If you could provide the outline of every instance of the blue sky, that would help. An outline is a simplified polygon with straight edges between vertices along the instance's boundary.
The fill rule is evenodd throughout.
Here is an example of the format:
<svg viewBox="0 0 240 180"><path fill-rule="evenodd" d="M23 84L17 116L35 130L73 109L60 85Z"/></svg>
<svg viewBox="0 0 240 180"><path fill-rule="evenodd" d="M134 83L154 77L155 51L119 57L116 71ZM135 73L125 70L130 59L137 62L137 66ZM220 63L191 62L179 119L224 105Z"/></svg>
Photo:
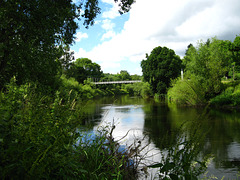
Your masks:
<svg viewBox="0 0 240 180"><path fill-rule="evenodd" d="M76 42L71 46L71 50L74 51L75 58L87 57L100 65L104 73L118 73L122 70L126 70L131 74L142 74L141 70L140 63L145 57L146 53L150 54L151 50L158 46L165 46L174 50L178 56L183 57L187 46L191 43L195 45L200 40L206 41L209 38L216 36L220 39L234 40L235 36L240 34L240 0L180 0L137 0L128 14L120 15L118 12L118 4L114 3L114 0L100 0L100 5L102 12L96 19L95 25L86 29L82 26L82 22L79 22L80 26L76 35Z"/></svg>

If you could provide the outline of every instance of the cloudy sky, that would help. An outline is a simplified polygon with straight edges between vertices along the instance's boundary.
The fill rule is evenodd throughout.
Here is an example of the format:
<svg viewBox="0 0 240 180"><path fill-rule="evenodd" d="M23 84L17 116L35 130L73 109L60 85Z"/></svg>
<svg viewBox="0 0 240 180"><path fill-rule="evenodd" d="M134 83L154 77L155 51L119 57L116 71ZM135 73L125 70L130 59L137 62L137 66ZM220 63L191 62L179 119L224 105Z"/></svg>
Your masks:
<svg viewBox="0 0 240 180"><path fill-rule="evenodd" d="M240 35L240 0L151 0L136 0L129 13L120 16L118 12L118 7L113 0L100 0L100 6L103 12L98 17L94 26L86 29L81 25L76 34L77 39L71 48L75 53L75 58L87 57L100 65L104 73L112 73L116 74L122 70L126 70L131 74L142 74L140 64L141 60L145 59L146 53L150 54L151 50L158 46L165 46L174 50L177 55L183 57L187 46L191 43L195 45L199 39L204 41L215 36L219 39L229 40L233 41L236 35Z"/></svg>

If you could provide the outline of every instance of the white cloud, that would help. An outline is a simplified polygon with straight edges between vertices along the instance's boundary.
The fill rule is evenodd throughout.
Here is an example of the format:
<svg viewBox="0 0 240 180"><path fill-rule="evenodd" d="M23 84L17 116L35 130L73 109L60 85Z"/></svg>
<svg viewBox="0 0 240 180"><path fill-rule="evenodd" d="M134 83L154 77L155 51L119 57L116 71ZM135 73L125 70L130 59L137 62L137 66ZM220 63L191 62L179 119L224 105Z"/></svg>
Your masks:
<svg viewBox="0 0 240 180"><path fill-rule="evenodd" d="M226 39L233 40L240 32L240 0L171 0L166 1L152 0L137 0L130 11L129 20L125 23L124 28L118 35L111 32L115 24L109 20L104 20L102 27L108 32L102 36L102 40L106 40L107 38L111 38L110 40L102 42L96 46L89 52L84 52L85 57L88 57L97 62L104 65L105 71L110 71L115 64L120 64L124 61L128 60L136 63L138 69L141 60L145 58L145 53L150 53L153 48L159 46L165 46L174 50L175 50L176 54L183 56L187 46L191 43L195 44L200 39L206 40L208 38L216 36L221 39ZM113 2L112 0L102 0L107 3Z"/></svg>
<svg viewBox="0 0 240 180"><path fill-rule="evenodd" d="M106 11L102 13L102 17L105 18L113 19L119 16L120 16L119 11L118 13L119 8L117 3L113 3L115 2L112 0L102 0L102 2L106 3L112 6L111 8Z"/></svg>
<svg viewBox="0 0 240 180"><path fill-rule="evenodd" d="M121 66L122 65L118 62L103 62L101 63L100 64L101 68L103 71L104 72L115 74L119 71L118 70ZM110 69L108 68L111 67Z"/></svg>
<svg viewBox="0 0 240 180"><path fill-rule="evenodd" d="M101 41L103 41L107 39L112 38L116 36L116 33L113 31L109 31L104 34L103 35L101 39Z"/></svg>
<svg viewBox="0 0 240 180"><path fill-rule="evenodd" d="M78 42L80 42L82 39L87 38L88 38L88 34L87 33L77 32L75 41Z"/></svg>
<svg viewBox="0 0 240 180"><path fill-rule="evenodd" d="M114 24L111 20L108 19L106 19L102 21L102 26L101 26L105 31L106 29L106 33L102 35L101 41L103 41L107 39L112 38L115 36L116 36L116 34L113 30L115 26L115 22Z"/></svg>
<svg viewBox="0 0 240 180"><path fill-rule="evenodd" d="M102 21L102 26L101 27L106 30L111 30L115 27L115 23L114 23L110 20L108 19L106 19Z"/></svg>

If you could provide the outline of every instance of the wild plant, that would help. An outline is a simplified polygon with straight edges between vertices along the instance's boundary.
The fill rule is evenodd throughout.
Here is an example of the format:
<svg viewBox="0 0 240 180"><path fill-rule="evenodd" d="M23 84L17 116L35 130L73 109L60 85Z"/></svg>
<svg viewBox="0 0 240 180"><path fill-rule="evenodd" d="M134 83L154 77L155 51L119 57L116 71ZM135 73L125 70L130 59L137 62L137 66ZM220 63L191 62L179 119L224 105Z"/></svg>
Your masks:
<svg viewBox="0 0 240 180"><path fill-rule="evenodd" d="M198 177L206 171L210 156L207 156L202 158L199 156L204 136L201 132L198 132L198 126L192 125L192 130L187 134L183 136L178 137L177 143L172 144L169 148L162 152L162 157L161 161L148 166L150 168L156 168L159 170L158 177L161 179L171 180L188 179L194 180L199 178Z"/></svg>
<svg viewBox="0 0 240 180"><path fill-rule="evenodd" d="M82 113L82 105L77 96L73 96L71 91L62 98L60 92L56 92L53 96L42 95L34 84L28 84L20 86L16 85L14 78L11 83L7 86L6 90L0 93L0 112L1 116L0 123L0 179L124 179L135 179L136 170L129 161L129 157L125 151L118 151L119 145L112 138L113 127L109 129L104 128L93 138L83 140L84 135L78 129L81 124L84 117L84 113Z"/></svg>
<svg viewBox="0 0 240 180"><path fill-rule="evenodd" d="M38 179L55 178L68 175L69 178L74 177L77 170L73 170L77 163L73 158L72 154L73 146L78 136L76 129L79 124L81 124L81 107L76 102L76 100L66 99L64 103L58 93L51 97L45 95L41 95L38 91L35 85L30 84L19 86L18 87L13 79L4 92L2 91L0 95L0 112L1 116L0 123L0 159L1 163L0 168L0 175L1 179L26 179L33 178Z"/></svg>

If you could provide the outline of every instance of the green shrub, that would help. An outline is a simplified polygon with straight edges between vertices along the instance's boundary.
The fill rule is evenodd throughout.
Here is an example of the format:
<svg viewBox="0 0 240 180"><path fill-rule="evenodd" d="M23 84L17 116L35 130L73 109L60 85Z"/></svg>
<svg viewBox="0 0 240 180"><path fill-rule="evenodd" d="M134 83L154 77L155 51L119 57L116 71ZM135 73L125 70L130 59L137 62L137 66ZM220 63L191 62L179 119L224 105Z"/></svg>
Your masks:
<svg viewBox="0 0 240 180"><path fill-rule="evenodd" d="M128 93L128 94L138 96L142 96L140 97L146 98L152 96L152 92L150 86L151 85L147 82L139 82L141 83L128 84L123 87Z"/></svg>
<svg viewBox="0 0 240 180"><path fill-rule="evenodd" d="M0 103L1 120L0 127L1 140L0 143L0 150L1 166L0 171L1 179L29 179L33 178L42 179L46 179L59 177L63 174L68 174L69 177L74 177L75 175L71 168L72 152L72 147L78 135L76 132L77 125L81 123L81 109L79 105L77 105L75 100L63 103L58 93L53 97L43 96L37 93L35 86L29 85L24 85L19 87L13 82L7 86L7 92L1 92Z"/></svg>
<svg viewBox="0 0 240 180"><path fill-rule="evenodd" d="M62 97L69 96L69 92L71 91L71 95L72 97L76 97L76 96L80 99L86 100L88 99L92 99L92 98L106 95L107 93L99 89L97 89L95 85L87 81L84 81L85 84L81 84L73 78L71 78L67 79L64 75L61 78L61 84L59 89L61 98Z"/></svg>
<svg viewBox="0 0 240 180"><path fill-rule="evenodd" d="M193 77L189 80L185 80L177 79L172 82L172 87L169 89L167 94L169 101L174 102L178 104L194 105L198 105L206 103L205 96L205 91L204 86L201 80L194 77Z"/></svg>
<svg viewBox="0 0 240 180"><path fill-rule="evenodd" d="M236 87L231 86L226 88L222 93L215 97L210 100L210 104L214 106L239 106L240 104L240 84L238 85L234 86Z"/></svg>
<svg viewBox="0 0 240 180"><path fill-rule="evenodd" d="M0 112L1 116L0 121L0 179L99 179L122 179L125 177L134 177L135 169L128 165L128 155L124 152L111 152L118 145L114 142L109 143L109 131L103 129L100 134L97 135L92 139L83 140L85 136L77 129L82 122L84 116L81 108L82 104L78 102L76 98L71 97L71 92L62 99L58 90L52 97L40 95L36 90L36 86L30 84L18 87L13 80L7 87L6 91L0 93Z"/></svg>

